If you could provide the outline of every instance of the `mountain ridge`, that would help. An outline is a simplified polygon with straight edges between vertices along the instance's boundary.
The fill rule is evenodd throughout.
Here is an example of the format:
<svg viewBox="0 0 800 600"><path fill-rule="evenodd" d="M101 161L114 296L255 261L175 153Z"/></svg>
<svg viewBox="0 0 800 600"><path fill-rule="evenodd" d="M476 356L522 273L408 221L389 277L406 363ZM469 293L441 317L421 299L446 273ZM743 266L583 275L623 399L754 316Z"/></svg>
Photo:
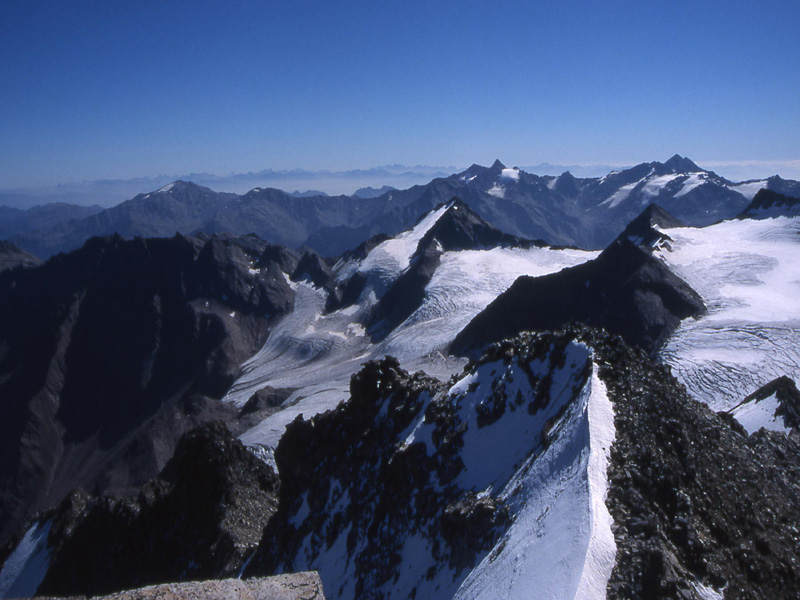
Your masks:
<svg viewBox="0 0 800 600"><path fill-rule="evenodd" d="M596 249L604 247L648 204L654 201L689 225L704 225L740 214L757 190L763 186L779 193L800 195L800 183L773 178L735 184L701 168L687 158L676 155L664 163L644 163L597 178L579 179L566 172L559 176L537 176L496 161L489 167L474 165L463 171L403 190L389 190L375 197L341 196L295 196L274 188L255 188L242 195L222 193L179 180L148 194L141 194L110 209L75 222L56 224L49 228L19 232L10 240L43 259L55 252L77 248L90 236L118 233L126 237L219 232L238 234L255 233L272 242L295 248L306 245L327 256L337 256L378 233L395 234L411 226L419 215L457 195L483 218L502 231L523 238L546 240L550 244Z"/></svg>

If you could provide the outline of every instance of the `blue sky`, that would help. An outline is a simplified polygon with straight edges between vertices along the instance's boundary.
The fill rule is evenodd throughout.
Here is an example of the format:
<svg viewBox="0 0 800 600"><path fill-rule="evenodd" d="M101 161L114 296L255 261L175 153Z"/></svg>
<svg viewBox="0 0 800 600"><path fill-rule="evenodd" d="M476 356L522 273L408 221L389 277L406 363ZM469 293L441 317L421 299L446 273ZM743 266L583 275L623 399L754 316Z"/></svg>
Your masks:
<svg viewBox="0 0 800 600"><path fill-rule="evenodd" d="M270 168L349 169L395 163L463 166L500 159L509 164L625 164L666 159L676 151L723 173L725 163L782 164L800 159L800 2L791 1L515 2L379 2L108 0L4 0L0 5L0 188L66 181L205 172L221 174Z"/></svg>

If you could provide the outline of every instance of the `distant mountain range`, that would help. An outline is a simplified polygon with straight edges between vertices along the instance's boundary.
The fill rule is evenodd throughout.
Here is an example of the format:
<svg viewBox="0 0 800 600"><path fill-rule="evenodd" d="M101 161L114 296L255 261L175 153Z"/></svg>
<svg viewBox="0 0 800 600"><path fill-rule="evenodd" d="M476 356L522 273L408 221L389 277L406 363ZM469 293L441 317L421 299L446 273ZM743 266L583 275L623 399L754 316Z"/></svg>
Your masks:
<svg viewBox="0 0 800 600"><path fill-rule="evenodd" d="M354 189L366 186L376 186L391 185L397 187L405 187L426 182L433 178L446 176L456 171L456 167L393 164L369 168L338 171L328 170L288 169L278 170L270 169L221 175L200 172L125 179L103 179L17 189L0 189L0 205L23 209L54 202L62 202L83 205L97 204L108 207L137 195L178 180L192 181L200 185L230 192L243 193L257 186L293 190L323 189L329 194L350 194Z"/></svg>
<svg viewBox="0 0 800 600"><path fill-rule="evenodd" d="M538 176L496 162L489 167L474 165L465 171L402 190L364 188L355 196L332 196L303 193L290 194L273 188L255 188L242 195L218 192L189 181L177 181L104 210L59 205L21 211L5 208L0 214L0 232L21 248L41 258L80 247L89 237L116 233L125 237L227 232L235 235L254 233L271 242L295 248L305 245L326 256L337 256L377 234L393 234L412 226L419 215L457 196L490 224L514 236L587 249L603 249L626 225L648 205L655 202L688 226L702 226L739 215L761 188L792 197L800 197L800 183L775 176L761 180L735 183L703 169L687 158L676 155L664 163L645 163L598 178L575 178L569 171L557 176Z"/></svg>

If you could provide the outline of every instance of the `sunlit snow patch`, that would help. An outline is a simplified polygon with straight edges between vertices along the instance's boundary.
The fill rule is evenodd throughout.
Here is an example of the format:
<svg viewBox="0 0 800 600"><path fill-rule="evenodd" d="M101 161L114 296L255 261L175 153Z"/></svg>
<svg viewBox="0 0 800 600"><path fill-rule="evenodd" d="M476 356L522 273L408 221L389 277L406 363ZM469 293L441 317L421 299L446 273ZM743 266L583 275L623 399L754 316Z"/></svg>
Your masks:
<svg viewBox="0 0 800 600"><path fill-rule="evenodd" d="M674 195L675 198L679 198L689 193L698 187L708 182L707 177L705 173L691 173L687 179L684 182L681 190Z"/></svg>
<svg viewBox="0 0 800 600"><path fill-rule="evenodd" d="M505 188L500 185L499 183L495 183L487 192L491 196L499 198L504 198L505 194Z"/></svg>
<svg viewBox="0 0 800 600"><path fill-rule="evenodd" d="M731 411L732 416L744 427L748 434L752 434L762 428L773 431L783 432L787 434L791 432L791 428L787 427L784 423L783 417L776 414L780 406L780 402L775 393L770 396L760 400L752 400L742 403Z"/></svg>
<svg viewBox="0 0 800 600"><path fill-rule="evenodd" d="M617 191L608 198L599 204L599 206L608 206L608 208L614 208L622 202L627 199L630 194L641 182L641 180L620 187Z"/></svg>
<svg viewBox="0 0 800 600"><path fill-rule="evenodd" d="M753 181L740 183L727 186L730 190L740 193L749 200L752 200L758 191L767 187L767 180L757 180Z"/></svg>

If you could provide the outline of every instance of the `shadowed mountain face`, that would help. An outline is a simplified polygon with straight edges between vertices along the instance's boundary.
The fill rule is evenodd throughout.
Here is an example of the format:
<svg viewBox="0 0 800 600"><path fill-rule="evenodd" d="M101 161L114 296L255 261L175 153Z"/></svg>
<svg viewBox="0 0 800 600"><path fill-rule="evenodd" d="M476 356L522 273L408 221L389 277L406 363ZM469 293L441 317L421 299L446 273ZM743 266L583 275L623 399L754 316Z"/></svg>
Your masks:
<svg viewBox="0 0 800 600"><path fill-rule="evenodd" d="M90 240L82 250L55 257L38 268L7 271L0 274L0 396L3 418L0 424L0 540L4 540L12 527L40 508L55 504L77 485L96 492L128 493L157 473L169 457L180 434L201 421L228 415L214 399L224 394L239 372L239 365L264 342L272 319L293 307L293 293L266 243L256 238L177 238L125 241L118 237Z"/></svg>
<svg viewBox="0 0 800 600"><path fill-rule="evenodd" d="M35 230L45 230L72 221L80 220L100 212L104 209L99 206L82 206L60 202L54 202L22 210L5 206L0 206L0 239L6 239Z"/></svg>
<svg viewBox="0 0 800 600"><path fill-rule="evenodd" d="M626 239L638 246L651 249L671 240L664 230L684 226L684 224L657 205L651 204L636 218L628 224L618 239Z"/></svg>
<svg viewBox="0 0 800 600"><path fill-rule="evenodd" d="M622 235L595 259L581 265L539 278L523 276L472 320L453 342L450 349L457 353L468 353L490 342L513 336L520 331L557 329L571 322L585 323L621 335L629 344L641 347L651 354L658 350L683 319L704 314L705 307L699 295L650 253L648 244L669 239L652 226L656 223L673 224L678 222L660 209L650 207L630 225Z"/></svg>
<svg viewBox="0 0 800 600"><path fill-rule="evenodd" d="M324 256L337 256L377 234L395 234L412 226L420 215L457 196L486 221L502 231L527 239L542 239L551 244L597 249L607 246L623 228L648 205L655 202L689 226L702 226L739 215L759 188L767 188L783 194L800 195L800 183L774 178L736 184L698 166L687 158L676 155L664 163L649 162L599 178L577 179L567 172L557 177L530 174L497 161L489 167L474 165L462 172L403 190L388 189L374 197L309 195L296 196L274 189L256 188L243 195L221 193L181 180L148 194L143 194L100 213L72 222L43 223L34 231L19 232L11 241L43 259L58 251L75 249L91 236L117 233L125 237L224 232L240 234L254 233L271 242L295 248L305 244Z"/></svg>
<svg viewBox="0 0 800 600"><path fill-rule="evenodd" d="M236 576L260 540L260 533L274 512L277 504L278 478L270 468L243 447L220 421L193 430L181 438L174 455L157 478L143 485L136 498L122 501L111 498L94 498L75 491L54 511L48 539L52 557L47 574L37 593L52 595L81 593L95 595L154 584Z"/></svg>
<svg viewBox="0 0 800 600"><path fill-rule="evenodd" d="M752 201L739 216L739 218L752 218L759 219L782 216L800 216L800 198L784 195L768 189L761 189L754 197Z"/></svg>

